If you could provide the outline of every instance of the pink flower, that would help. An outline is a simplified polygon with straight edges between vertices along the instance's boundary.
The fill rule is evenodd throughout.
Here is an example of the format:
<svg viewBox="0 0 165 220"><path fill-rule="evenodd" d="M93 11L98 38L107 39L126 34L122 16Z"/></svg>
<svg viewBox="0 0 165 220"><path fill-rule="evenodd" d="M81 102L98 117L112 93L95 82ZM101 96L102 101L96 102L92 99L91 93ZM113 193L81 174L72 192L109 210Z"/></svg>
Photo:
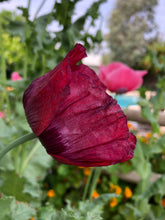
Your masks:
<svg viewBox="0 0 165 220"><path fill-rule="evenodd" d="M105 166L123 162L132 158L133 156L136 143L136 137L131 133L129 131L126 117L120 107L114 99L105 92L106 88L101 82L93 70L84 64L76 65L80 60L86 56L85 48L80 44L76 44L74 48L66 56L54 69L33 81L25 91L23 99L23 103L27 119L33 131L46 149L47 153L51 155L55 159L63 163L73 165L86 167Z"/></svg>
<svg viewBox="0 0 165 220"><path fill-rule="evenodd" d="M21 80L22 78L19 74L18 72L13 72L11 76L11 80L14 81Z"/></svg>
<svg viewBox="0 0 165 220"><path fill-rule="evenodd" d="M142 76L143 77L146 73L147 75L147 71L145 70L140 71L136 71L132 69L126 65L122 63L118 62L114 62L104 67L100 66L99 77L100 79L108 89L109 90L112 92L120 93L124 93L130 91L135 90L141 86L143 82Z"/></svg>
<svg viewBox="0 0 165 220"><path fill-rule="evenodd" d="M3 118L5 117L4 113L0 111L0 118L4 119Z"/></svg>

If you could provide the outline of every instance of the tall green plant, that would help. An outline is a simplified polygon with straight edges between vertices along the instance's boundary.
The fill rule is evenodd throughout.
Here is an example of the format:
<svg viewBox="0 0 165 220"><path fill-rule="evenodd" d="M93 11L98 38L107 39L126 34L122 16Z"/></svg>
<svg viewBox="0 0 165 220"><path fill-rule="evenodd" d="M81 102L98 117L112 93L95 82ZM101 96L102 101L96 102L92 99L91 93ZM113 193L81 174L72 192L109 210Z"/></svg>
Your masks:
<svg viewBox="0 0 165 220"><path fill-rule="evenodd" d="M96 43L100 43L102 39L101 37L101 33L99 29L93 34L90 33L90 28L95 25L95 20L99 18L100 15L99 10L100 5L107 0L100 0L92 4L89 9L87 9L83 16L79 16L74 22L73 15L76 14L76 7L80 0L73 1L71 0L63 0L59 1L55 1L52 9L50 13L43 15L39 17L37 16L39 12L43 6L45 1L42 2L35 14L34 20L30 20L29 16L30 0L27 8L17 7L22 11L23 21L15 21L11 20L6 28L7 31L13 36L20 36L22 44L24 48L24 57L22 57L23 63L23 73L24 79L31 75L33 79L40 75L53 68L59 62L60 62L68 50L73 47L76 41L82 42L87 49L92 48ZM51 31L47 30L48 26L52 24L54 20L60 28L60 30L53 30L53 25ZM87 20L90 21L87 27Z"/></svg>

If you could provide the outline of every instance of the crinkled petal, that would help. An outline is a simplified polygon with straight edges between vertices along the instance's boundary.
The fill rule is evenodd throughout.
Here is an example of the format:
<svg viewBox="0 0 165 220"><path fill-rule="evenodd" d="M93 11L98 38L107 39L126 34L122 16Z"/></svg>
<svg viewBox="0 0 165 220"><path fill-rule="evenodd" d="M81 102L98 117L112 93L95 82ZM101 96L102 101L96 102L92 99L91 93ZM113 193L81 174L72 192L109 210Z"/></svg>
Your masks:
<svg viewBox="0 0 165 220"><path fill-rule="evenodd" d="M71 68L79 61L86 56L85 48L80 44L76 44L73 50L70 51L61 63L54 68L54 69L33 81L24 93L23 102L27 119L34 133L39 136L52 120L55 114L59 107L70 93L70 89L68 85L70 81Z"/></svg>
<svg viewBox="0 0 165 220"><path fill-rule="evenodd" d="M45 147L48 153L57 160L63 163L86 167L93 166L104 166L114 164L125 161L133 157L133 150L137 140L129 137L131 136L128 130L126 117L120 107L112 97L107 95L103 86L99 82L96 75L91 74L91 70L84 65L80 65L79 67L73 68L69 85L70 93L63 102L61 106L55 114L53 119L49 125L39 136L40 141Z"/></svg>

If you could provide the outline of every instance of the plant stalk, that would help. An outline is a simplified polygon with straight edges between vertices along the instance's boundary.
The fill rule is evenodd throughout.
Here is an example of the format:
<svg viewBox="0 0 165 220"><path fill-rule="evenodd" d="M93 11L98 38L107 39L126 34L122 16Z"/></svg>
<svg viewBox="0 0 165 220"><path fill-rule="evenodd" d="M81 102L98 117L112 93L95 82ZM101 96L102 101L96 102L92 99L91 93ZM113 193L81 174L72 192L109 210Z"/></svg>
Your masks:
<svg viewBox="0 0 165 220"><path fill-rule="evenodd" d="M20 145L21 144L25 143L26 142L35 138L36 138L35 134L34 133L30 133L28 134L27 134L19 138L12 142L5 148L0 152L0 159L8 152L14 148Z"/></svg>

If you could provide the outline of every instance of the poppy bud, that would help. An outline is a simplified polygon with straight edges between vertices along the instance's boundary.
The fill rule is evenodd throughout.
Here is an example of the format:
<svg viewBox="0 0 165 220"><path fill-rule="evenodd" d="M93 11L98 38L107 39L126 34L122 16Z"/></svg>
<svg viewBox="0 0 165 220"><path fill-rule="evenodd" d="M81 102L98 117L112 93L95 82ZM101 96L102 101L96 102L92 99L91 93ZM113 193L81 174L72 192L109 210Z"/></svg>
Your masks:
<svg viewBox="0 0 165 220"><path fill-rule="evenodd" d="M126 117L120 107L114 99L106 93L106 88L101 82L93 70L84 64L76 65L76 63L86 56L85 48L80 44L76 44L74 48L66 56L54 69L33 81L24 93L23 102L27 119L34 133L38 137L48 153L55 159L63 163L73 165L86 167L105 166L118 163L123 162L132 158L134 149L136 144L136 137L128 130Z"/></svg>

